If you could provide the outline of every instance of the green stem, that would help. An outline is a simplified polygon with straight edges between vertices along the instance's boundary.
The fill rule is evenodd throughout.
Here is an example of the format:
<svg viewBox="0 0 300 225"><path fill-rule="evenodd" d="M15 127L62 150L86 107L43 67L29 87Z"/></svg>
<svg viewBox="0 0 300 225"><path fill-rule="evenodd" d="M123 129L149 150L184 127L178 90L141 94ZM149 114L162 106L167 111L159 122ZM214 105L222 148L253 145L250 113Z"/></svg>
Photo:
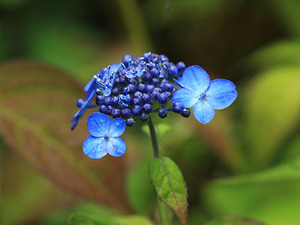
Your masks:
<svg viewBox="0 0 300 225"><path fill-rule="evenodd" d="M150 115L149 118L148 124L150 132L152 144L153 150L154 158L159 158L160 156L158 143L157 139L156 132L153 121ZM168 220L166 206L164 202L162 202L158 197L159 211L160 209L161 224L164 225L168 225Z"/></svg>
<svg viewBox="0 0 300 225"><path fill-rule="evenodd" d="M160 156L158 144L157 139L156 133L153 121L150 115L149 118L148 124L150 132L152 144L154 156L154 158L159 158Z"/></svg>

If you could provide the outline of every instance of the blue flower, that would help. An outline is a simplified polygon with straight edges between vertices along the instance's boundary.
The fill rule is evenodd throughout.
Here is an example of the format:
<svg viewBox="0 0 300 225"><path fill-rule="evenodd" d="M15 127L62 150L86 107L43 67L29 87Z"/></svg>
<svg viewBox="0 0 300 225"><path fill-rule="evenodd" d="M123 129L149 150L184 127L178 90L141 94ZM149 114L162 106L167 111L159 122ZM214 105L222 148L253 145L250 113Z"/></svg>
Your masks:
<svg viewBox="0 0 300 225"><path fill-rule="evenodd" d="M141 77L146 71L146 69L147 65L145 61L143 61L137 62L137 66L136 64L135 66L136 61L130 59L128 60L128 64L127 66L123 63L122 62L121 67L124 71L126 77L130 79L130 78Z"/></svg>
<svg viewBox="0 0 300 225"><path fill-rule="evenodd" d="M193 107L193 113L195 118L200 122L204 124L209 123L213 119L215 114L215 110L219 110L224 109L232 104L237 97L236 87L231 81L224 79L217 79L210 81L210 78L206 71L199 66L195 65L187 68L184 72L178 84L184 88L177 90L173 95L172 100L175 104L175 102L180 102L187 108Z"/></svg>
<svg viewBox="0 0 300 225"><path fill-rule="evenodd" d="M111 88L112 90L115 74L118 70L120 66L119 64L113 64L101 70L85 85L84 90L86 93L87 91L86 97L86 101L82 103L81 107L80 108L76 113L73 118L71 122L73 123L71 130L74 130L76 127L80 118L82 118L83 115L88 108L93 108L97 106L98 105L90 105L93 100L96 93L103 94L101 95L107 96L111 94Z"/></svg>
<svg viewBox="0 0 300 225"><path fill-rule="evenodd" d="M115 75L118 70L120 66L119 64L113 64L99 71L94 77L96 79L94 79L98 87L96 89L97 92L105 96L109 96L113 87L115 76ZM87 86L90 84L88 83L86 86ZM86 87L85 88L86 90Z"/></svg>
<svg viewBox="0 0 300 225"><path fill-rule="evenodd" d="M126 123L124 119L119 118L112 120L106 115L102 113L92 113L88 119L87 124L87 128L91 135L87 138L85 140L83 144L83 152L90 158L94 159L98 159L104 157L107 153L113 156L117 157L121 156L125 153L126 149L126 144L123 139L118 137L124 133L126 127Z"/></svg>

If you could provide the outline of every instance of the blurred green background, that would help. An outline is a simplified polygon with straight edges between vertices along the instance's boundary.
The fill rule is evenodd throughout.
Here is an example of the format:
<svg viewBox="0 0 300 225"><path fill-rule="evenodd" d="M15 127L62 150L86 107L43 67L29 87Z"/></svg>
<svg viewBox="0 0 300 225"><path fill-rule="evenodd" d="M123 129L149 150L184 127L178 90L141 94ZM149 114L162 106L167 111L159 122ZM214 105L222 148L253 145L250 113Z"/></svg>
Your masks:
<svg viewBox="0 0 300 225"><path fill-rule="evenodd" d="M235 103L228 109L217 112L213 121L207 125L200 124L191 116L188 120L172 114L163 120L155 117L155 123L168 123L172 128L160 140L163 155L171 157L180 167L187 182L189 197L189 224L249 224L300 225L300 17L300 0L184 0L171 0L169 10L164 0L119 0L115 1L85 0L67 1L15 0L0 0L0 180L1 184L0 201L0 224L5 225L76 224L89 224L80 213L96 214L100 219L96 224L152 224L146 218L157 223L159 217L155 194L149 181L147 165L152 156L150 139L141 131L143 124L137 124L123 135L128 147L125 156L118 158L106 157L100 160L90 160L82 153L81 144L88 135L85 115L74 132L70 132L71 119L76 111L76 99L84 97L83 86L97 71L109 64L121 61L123 54L139 56L148 51L167 55L172 62L182 61L189 65L199 64L214 78L229 79L236 83L239 95ZM169 212L172 224L179 224L178 220ZM230 218L240 218L240 222L230 222ZM127 221L128 215L140 215Z"/></svg>

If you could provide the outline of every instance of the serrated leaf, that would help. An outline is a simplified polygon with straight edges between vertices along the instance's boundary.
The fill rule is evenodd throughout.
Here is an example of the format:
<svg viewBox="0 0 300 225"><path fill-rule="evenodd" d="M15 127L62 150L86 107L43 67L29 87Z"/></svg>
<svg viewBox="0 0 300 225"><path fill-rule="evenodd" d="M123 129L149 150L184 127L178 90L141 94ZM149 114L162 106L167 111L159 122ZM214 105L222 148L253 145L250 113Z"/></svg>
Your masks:
<svg viewBox="0 0 300 225"><path fill-rule="evenodd" d="M182 174L180 170L176 164L170 158L166 157L161 158L152 160L150 164L150 174L152 182L157 194L161 201L165 202L168 206L174 210L182 225L188 224L187 209L187 191L185 182Z"/></svg>
<svg viewBox="0 0 300 225"><path fill-rule="evenodd" d="M58 185L68 190L76 196L82 196L94 201L110 206L123 211L127 211L126 201L121 188L124 184L124 175L123 173L124 169L122 161L112 164L109 158L101 159L101 164L96 160L90 160L82 154L81 146L84 139L88 135L84 126L85 122L81 121L74 133L70 132L70 120L77 109L73 106L80 94L84 94L81 87L68 75L63 72L44 65L36 63L22 62L16 62L1 68L0 71L0 131L8 145L31 163L31 165ZM113 177L117 179L110 179Z"/></svg>
<svg viewBox="0 0 300 225"><path fill-rule="evenodd" d="M246 91L246 98L243 99L244 103L244 108L246 116L246 121L244 128L247 140L247 145L257 167L264 167L270 164L274 158L278 153L278 147L286 137L298 127L300 119L300 90L299 86L300 82L300 67L293 66L295 67L277 67L260 74L253 80Z"/></svg>

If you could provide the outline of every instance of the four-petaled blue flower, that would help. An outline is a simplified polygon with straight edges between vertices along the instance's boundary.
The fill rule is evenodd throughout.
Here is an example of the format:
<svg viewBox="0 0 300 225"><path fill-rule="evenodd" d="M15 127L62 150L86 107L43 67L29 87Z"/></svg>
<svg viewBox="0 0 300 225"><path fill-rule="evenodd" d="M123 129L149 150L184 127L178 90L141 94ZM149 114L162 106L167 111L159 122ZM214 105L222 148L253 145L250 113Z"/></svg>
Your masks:
<svg viewBox="0 0 300 225"><path fill-rule="evenodd" d="M187 108L193 107L193 113L195 118L200 122L204 124L208 123L213 119L215 114L215 110L220 110L225 108L231 105L237 97L236 87L231 81L224 79L217 79L210 81L210 78L206 71L199 66L195 65L196 66L191 66L186 69L183 74L179 81L175 82L183 88L178 90L173 94L172 101L175 102L180 102Z"/></svg>
<svg viewBox="0 0 300 225"><path fill-rule="evenodd" d="M126 143L119 136L123 134L126 127L126 123L124 119L119 118L112 120L106 115L102 113L92 113L88 119L87 126L88 130L91 135L87 138L85 140L83 144L83 152L89 157L93 159L98 159L104 157L107 153L113 156L117 157L121 156L125 153L126 149Z"/></svg>

